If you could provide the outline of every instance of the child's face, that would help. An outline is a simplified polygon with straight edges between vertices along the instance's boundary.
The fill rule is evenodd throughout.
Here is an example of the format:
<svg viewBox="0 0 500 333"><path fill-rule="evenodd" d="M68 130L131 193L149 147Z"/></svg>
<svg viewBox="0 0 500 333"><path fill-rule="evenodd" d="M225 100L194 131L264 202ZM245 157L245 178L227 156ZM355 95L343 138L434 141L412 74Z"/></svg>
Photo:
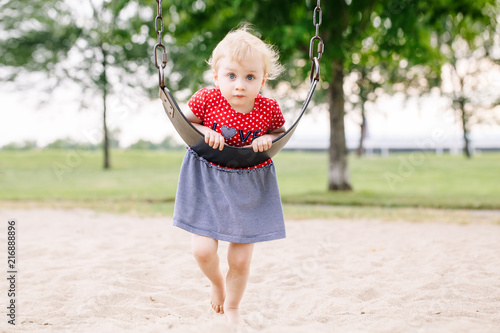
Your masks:
<svg viewBox="0 0 500 333"><path fill-rule="evenodd" d="M267 77L264 73L264 67L262 62L257 59L246 59L244 63L240 63L227 57L224 57L219 60L217 70L213 71L215 84L220 88L222 94L227 100L233 109L238 112L244 113L248 113L253 110L255 99L257 95L264 85Z"/></svg>

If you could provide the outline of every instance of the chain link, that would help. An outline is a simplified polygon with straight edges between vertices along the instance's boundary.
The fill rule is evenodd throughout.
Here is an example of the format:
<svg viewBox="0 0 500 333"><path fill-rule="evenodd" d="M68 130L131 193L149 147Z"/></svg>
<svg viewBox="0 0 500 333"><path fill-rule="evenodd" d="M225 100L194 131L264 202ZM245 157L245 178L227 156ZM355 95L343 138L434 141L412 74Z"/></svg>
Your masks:
<svg viewBox="0 0 500 333"><path fill-rule="evenodd" d="M317 4L315 8L314 7L313 18L313 24L315 27L316 31L316 35L311 39L310 43L309 54L310 60L314 62L314 58L321 59L323 51L324 51L324 45L323 41L319 35L319 27L321 26L322 22L322 11L321 7L320 0L317 0ZM315 41L318 41L317 52L317 57L314 57L314 47Z"/></svg>
<svg viewBox="0 0 500 333"><path fill-rule="evenodd" d="M309 52L309 57L312 62L312 66L310 75L310 79L311 83L314 81L319 81L320 74L320 70L319 61L321 59L324 49L324 45L323 41L319 35L319 28L322 23L322 11L320 3L320 0L317 0L317 4L314 9L313 16L313 24L315 27L316 32L315 36L311 39L310 43ZM318 41L317 52L317 56L314 56L314 46L316 41Z"/></svg>
<svg viewBox="0 0 500 333"><path fill-rule="evenodd" d="M157 4L157 15L155 19L155 30L157 34L158 38L158 43L161 44L162 40L162 35L164 26L162 14L162 5L161 0L156 0Z"/></svg>
<svg viewBox="0 0 500 333"><path fill-rule="evenodd" d="M168 57L167 58L166 48L162 43L164 24L162 14L162 0L156 0L157 4L157 15L155 19L155 30L157 34L158 41L154 48L154 62L155 66L159 71L159 84L161 88L165 88L164 79L164 70L166 66ZM161 59L161 64L158 63L159 59ZM161 48L161 54L158 53Z"/></svg>

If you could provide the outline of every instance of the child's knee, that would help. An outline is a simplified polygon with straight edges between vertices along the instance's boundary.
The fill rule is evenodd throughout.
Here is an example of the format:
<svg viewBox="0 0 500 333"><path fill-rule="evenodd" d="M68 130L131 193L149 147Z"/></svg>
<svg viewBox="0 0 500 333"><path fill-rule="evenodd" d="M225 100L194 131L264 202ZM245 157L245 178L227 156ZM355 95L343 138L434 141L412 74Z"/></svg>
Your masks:
<svg viewBox="0 0 500 333"><path fill-rule="evenodd" d="M208 237L201 236L197 235L193 235L192 242L192 252L197 262L202 263L207 263L213 261L217 256L217 241Z"/></svg>
<svg viewBox="0 0 500 333"><path fill-rule="evenodd" d="M217 256L217 252L212 250L212 249L204 247L193 247L192 251L193 255L197 262L203 263L207 263L212 261Z"/></svg>
<svg viewBox="0 0 500 333"><path fill-rule="evenodd" d="M228 259L228 263L231 269L244 272L249 270L251 262L251 256L245 255L236 255L238 256L233 256L229 258Z"/></svg>

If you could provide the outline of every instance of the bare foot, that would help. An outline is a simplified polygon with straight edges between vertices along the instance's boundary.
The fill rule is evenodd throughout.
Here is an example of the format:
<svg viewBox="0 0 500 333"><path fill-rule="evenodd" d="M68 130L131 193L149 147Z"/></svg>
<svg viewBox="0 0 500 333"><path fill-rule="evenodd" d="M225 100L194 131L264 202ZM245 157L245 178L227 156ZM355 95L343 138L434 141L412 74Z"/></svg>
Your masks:
<svg viewBox="0 0 500 333"><path fill-rule="evenodd" d="M239 308L225 308L225 312L224 313L228 322L233 325L235 325L239 327L247 326L246 322L244 321L239 312Z"/></svg>
<svg viewBox="0 0 500 333"><path fill-rule="evenodd" d="M210 298L210 303L215 312L218 313L223 314L224 312L224 308L223 306L225 298L225 287L223 286L218 286L214 284L212 284L212 286Z"/></svg>

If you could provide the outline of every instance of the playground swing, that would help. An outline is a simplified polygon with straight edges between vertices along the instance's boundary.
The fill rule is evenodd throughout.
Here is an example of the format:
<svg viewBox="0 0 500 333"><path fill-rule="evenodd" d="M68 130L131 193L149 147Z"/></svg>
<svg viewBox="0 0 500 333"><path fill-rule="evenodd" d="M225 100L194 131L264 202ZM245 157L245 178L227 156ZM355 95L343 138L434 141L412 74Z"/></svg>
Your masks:
<svg viewBox="0 0 500 333"><path fill-rule="evenodd" d="M310 76L310 85L308 94L302 106L301 112L293 124L285 133L273 141L271 148L263 152L254 152L252 147L234 147L226 145L223 150L214 149L208 145L205 141L204 135L197 130L183 114L169 89L165 86L164 77L164 71L167 61L167 55L165 47L162 43L163 24L162 11L162 0L156 0L157 4L157 15L155 21L155 28L158 38L158 42L154 47L154 59L156 68L159 70L159 92L165 112L176 130L186 144L200 156L213 163L224 167L235 168L245 168L254 166L264 162L278 153L286 144L293 134L300 120L304 114L316 88L319 79L320 69L319 64L324 48L323 40L319 36L319 27L322 21L322 12L320 4L320 0L317 0L317 5L314 10L313 19L313 23L316 29L316 35L310 40L309 57L312 62L312 66ZM317 56L314 56L314 43L318 41L317 52ZM161 57L158 51L162 50ZM161 59L161 64L157 60Z"/></svg>

